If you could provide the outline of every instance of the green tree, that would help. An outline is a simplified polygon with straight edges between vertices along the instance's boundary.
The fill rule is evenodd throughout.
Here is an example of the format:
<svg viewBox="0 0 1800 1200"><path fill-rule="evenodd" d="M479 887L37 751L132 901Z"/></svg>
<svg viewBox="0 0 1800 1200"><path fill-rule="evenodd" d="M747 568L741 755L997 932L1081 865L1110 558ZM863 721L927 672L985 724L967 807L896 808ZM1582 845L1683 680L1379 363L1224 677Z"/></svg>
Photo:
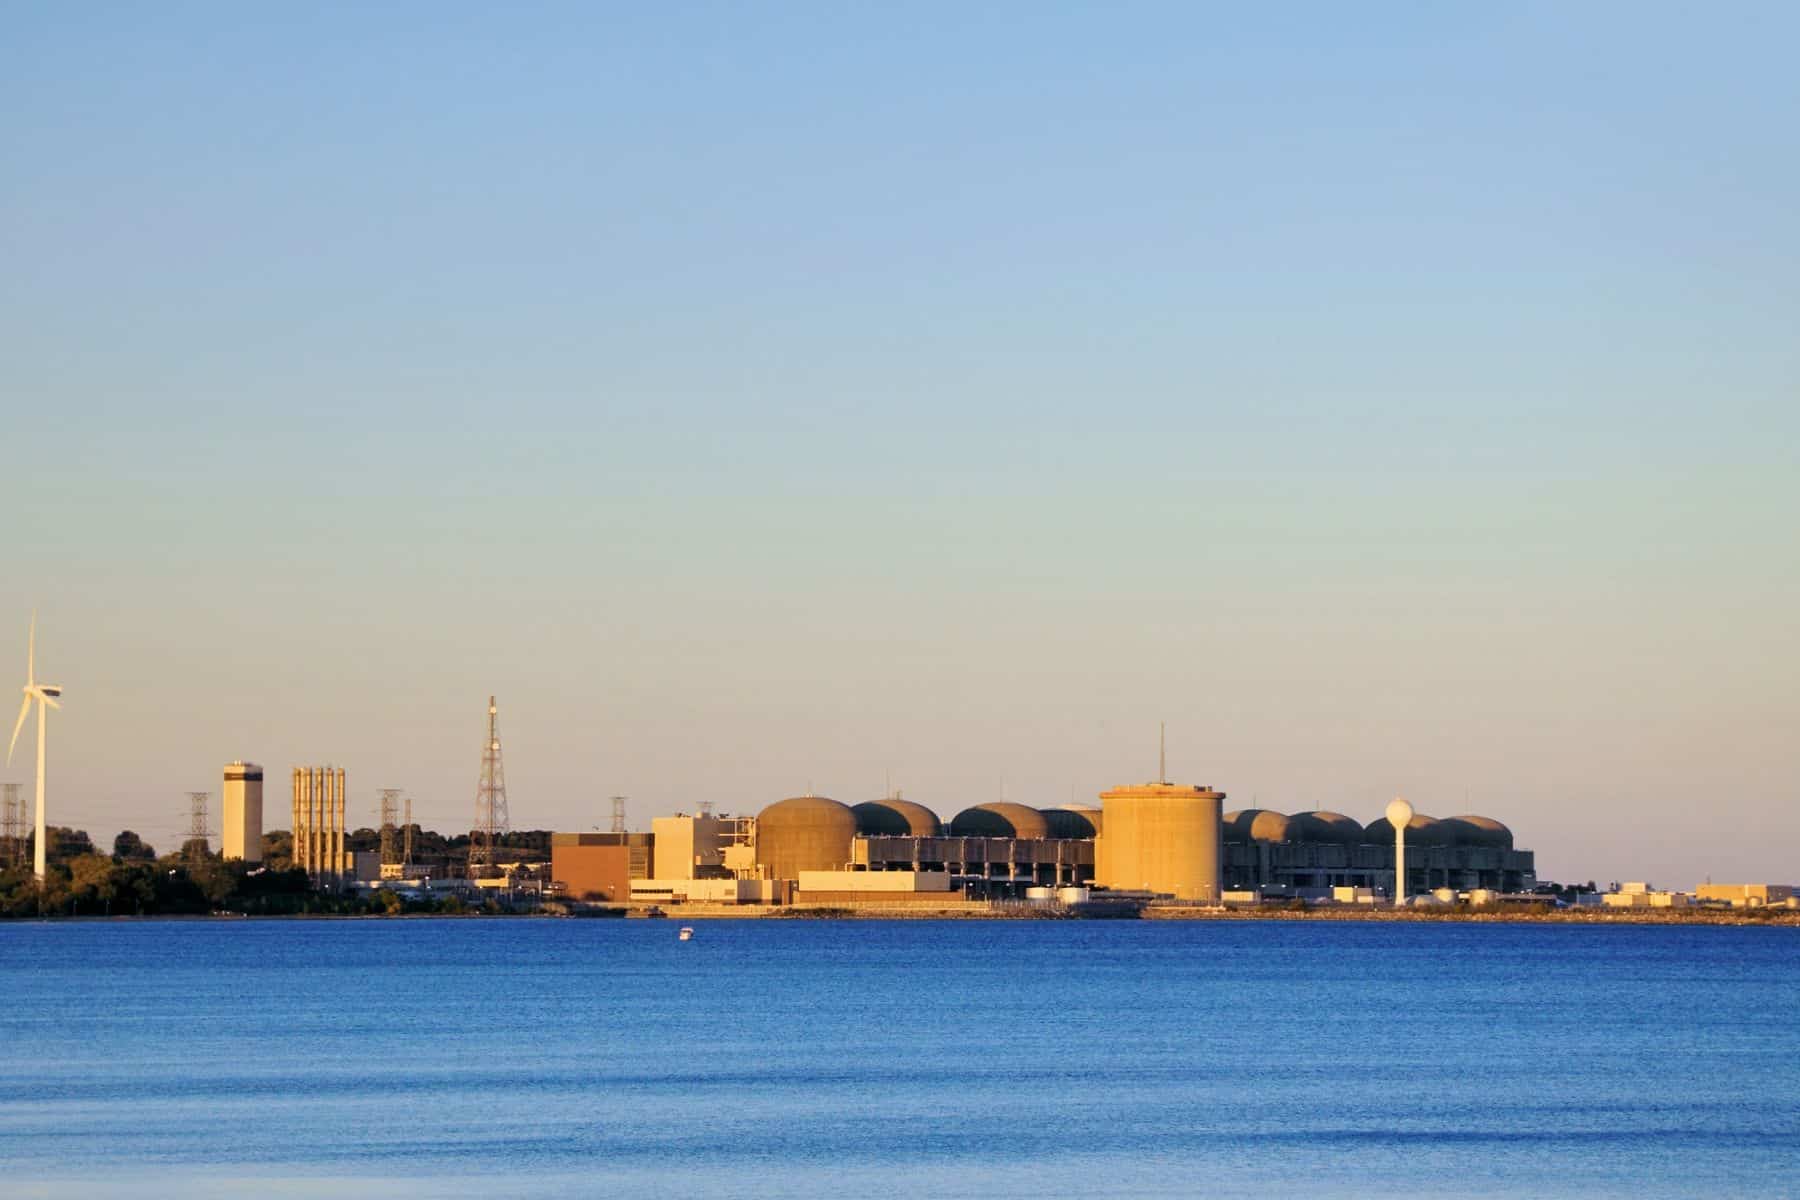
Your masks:
<svg viewBox="0 0 1800 1200"><path fill-rule="evenodd" d="M261 844L263 864L272 870L284 871L292 867L293 853L293 840L291 832L287 830L277 830L264 833Z"/></svg>
<svg viewBox="0 0 1800 1200"><path fill-rule="evenodd" d="M113 855L123 861L152 861L156 857L153 848L142 840L138 834L130 830L123 830L115 837L113 845Z"/></svg>
<svg viewBox="0 0 1800 1200"><path fill-rule="evenodd" d="M204 893L189 875L188 864L178 856L164 856L153 865L151 911L163 914L195 914L208 912L212 907Z"/></svg>
<svg viewBox="0 0 1800 1200"><path fill-rule="evenodd" d="M117 877L117 911L123 912L128 907L137 915L156 912L156 898L155 879L158 869L153 861L132 860L121 864Z"/></svg>
<svg viewBox="0 0 1800 1200"><path fill-rule="evenodd" d="M86 831L57 826L49 826L46 831L47 863L61 865L76 857L94 853L94 847L90 837Z"/></svg>
<svg viewBox="0 0 1800 1200"><path fill-rule="evenodd" d="M225 862L220 855L202 853L191 858L187 871L189 878L204 898L210 910L226 906L226 902L238 889L243 877L243 864L237 861Z"/></svg>
<svg viewBox="0 0 1800 1200"><path fill-rule="evenodd" d="M110 857L98 854L86 854L69 861L70 878L69 893L79 910L110 915L112 903L117 894L120 880L119 868Z"/></svg>

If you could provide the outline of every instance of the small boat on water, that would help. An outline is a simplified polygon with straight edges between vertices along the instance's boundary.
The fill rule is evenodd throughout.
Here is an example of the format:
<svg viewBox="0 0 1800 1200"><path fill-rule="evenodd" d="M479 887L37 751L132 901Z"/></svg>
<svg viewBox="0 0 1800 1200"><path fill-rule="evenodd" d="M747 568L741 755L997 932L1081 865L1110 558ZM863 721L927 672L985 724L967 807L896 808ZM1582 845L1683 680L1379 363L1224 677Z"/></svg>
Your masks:
<svg viewBox="0 0 1800 1200"><path fill-rule="evenodd" d="M679 929L678 937L680 941L686 942L692 940L694 931L692 927L688 927L684 926Z"/></svg>

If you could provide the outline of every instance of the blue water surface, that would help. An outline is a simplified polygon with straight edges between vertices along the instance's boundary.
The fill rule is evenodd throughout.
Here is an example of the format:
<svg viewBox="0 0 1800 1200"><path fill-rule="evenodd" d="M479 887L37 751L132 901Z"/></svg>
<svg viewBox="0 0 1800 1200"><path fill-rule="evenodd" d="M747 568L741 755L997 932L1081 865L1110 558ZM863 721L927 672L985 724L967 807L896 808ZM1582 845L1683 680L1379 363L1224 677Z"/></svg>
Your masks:
<svg viewBox="0 0 1800 1200"><path fill-rule="evenodd" d="M0 1191L10 1195L380 1194L682 1197L931 1196L1704 1196L1794 1193L1800 1186L1800 929L1311 922L947 922L707 921L683 944L673 922L489 919L0 923Z"/></svg>

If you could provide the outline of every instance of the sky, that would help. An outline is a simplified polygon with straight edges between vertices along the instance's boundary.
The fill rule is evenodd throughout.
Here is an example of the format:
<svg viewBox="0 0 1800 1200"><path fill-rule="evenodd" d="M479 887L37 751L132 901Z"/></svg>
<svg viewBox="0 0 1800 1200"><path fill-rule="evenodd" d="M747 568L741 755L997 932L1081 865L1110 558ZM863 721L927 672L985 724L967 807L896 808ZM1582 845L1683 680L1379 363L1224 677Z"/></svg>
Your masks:
<svg viewBox="0 0 1800 1200"><path fill-rule="evenodd" d="M1228 807L1333 808L1368 822L1397 793L1428 814L1497 816L1551 879L1799 880L1800 300L1800 11L1788 4L948 5L56 5L7 2L0 20L0 669L23 677L27 622L38 611L40 675L68 690L50 725L50 821L174 845L194 792L240 757L269 769L267 828L285 825L288 768L327 761L347 768L353 825L375 824L378 788L404 788L426 827L465 830L473 815L488 695L497 695L513 826L591 830L624 793L633 825L705 802L740 813L807 790L856 804L894 787L945 816L993 798L1057 805L1156 775L1157 722L1168 723L1170 776L1226 790ZM31 784L29 729L4 778Z"/></svg>

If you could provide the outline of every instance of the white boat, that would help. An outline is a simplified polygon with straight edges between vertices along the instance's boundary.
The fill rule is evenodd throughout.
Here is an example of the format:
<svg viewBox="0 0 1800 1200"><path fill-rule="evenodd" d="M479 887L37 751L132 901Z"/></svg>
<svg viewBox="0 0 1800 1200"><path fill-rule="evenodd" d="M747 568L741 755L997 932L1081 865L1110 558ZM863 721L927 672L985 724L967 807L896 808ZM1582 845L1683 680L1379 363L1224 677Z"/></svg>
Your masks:
<svg viewBox="0 0 1800 1200"><path fill-rule="evenodd" d="M692 939L694 933L693 928L684 926L680 928L678 936L680 941L688 941Z"/></svg>

